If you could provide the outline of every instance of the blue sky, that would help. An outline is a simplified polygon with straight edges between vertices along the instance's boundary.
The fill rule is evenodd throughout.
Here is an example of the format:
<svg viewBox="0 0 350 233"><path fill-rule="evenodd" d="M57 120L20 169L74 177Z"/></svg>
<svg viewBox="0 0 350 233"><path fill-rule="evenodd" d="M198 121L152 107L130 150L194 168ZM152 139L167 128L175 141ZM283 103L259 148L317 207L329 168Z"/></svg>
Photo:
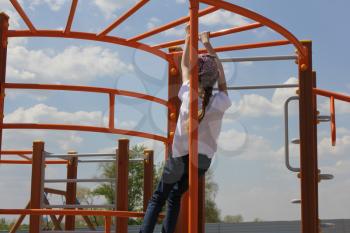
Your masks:
<svg viewBox="0 0 350 233"><path fill-rule="evenodd" d="M300 218L300 208L289 203L290 199L299 197L299 183L295 175L285 170L283 158L283 103L286 98L295 94L295 90L267 90L263 91L243 91L229 93L234 105L226 113L219 144L219 150L211 168L219 185L217 202L223 216L229 214L242 214L247 222L257 217L266 220L288 220ZM11 39L8 52L7 81L25 83L55 83L99 86L137 91L163 98L167 97L167 64L160 59L139 51L119 46L88 41L39 38L25 39ZM350 38L350 33L347 29L349 2L344 0L332 1L284 1L272 0L268 2L252 1L230 1L259 12L286 27L299 38L313 40L314 69L318 72L318 87L350 94L350 83L347 78L348 74L350 48L347 44ZM7 91L4 122L17 122L70 123L102 126L105 122L108 96L101 95L63 92ZM350 188L350 158L346 155L350 148L350 129L347 121L350 109L345 103L337 102L338 147L330 148L329 127L327 123L319 125L319 136L320 168L327 173L334 173L336 180L329 182L320 183L320 218L349 218L350 201L348 195ZM23 131L6 130L4 134L4 147L10 149L30 148L32 141L39 138L45 140L48 152L61 153L72 149L82 152L112 152L117 139L123 136L75 132ZM292 83L297 81L297 66L292 62L265 62L259 63L224 64L229 85ZM130 37L188 14L188 1L174 0L154 0L110 34L124 37ZM116 98L116 126L127 129L135 129L164 135L166 123L164 108L156 104L146 103L128 98ZM72 30L94 32L99 32L136 1L89 0L80 1ZM10 192L0 194L1 208L23 208L29 197L30 168L0 165L0 188ZM70 4L69 0L22 0L24 8L37 28L54 29L64 28ZM220 11L201 20L200 30L215 31L252 22L246 18ZM211 40L215 46L277 39L281 37L266 28ZM294 48L290 46L276 48L222 53L220 57L293 54ZM183 26L147 39L146 43L154 44L183 37ZM0 0L0 9L11 15L11 28L26 28L7 0ZM163 144L137 138L131 138L131 144L142 143L155 150L157 161L161 161L164 153ZM82 165L78 172L81 178L93 177L99 174L97 167ZM291 138L298 137L297 107L293 105L291 117ZM64 168L52 167L47 169L47 177L64 178ZM319 108L323 114L328 114L327 98L319 98ZM290 146L294 166L298 165L298 147Z"/></svg>

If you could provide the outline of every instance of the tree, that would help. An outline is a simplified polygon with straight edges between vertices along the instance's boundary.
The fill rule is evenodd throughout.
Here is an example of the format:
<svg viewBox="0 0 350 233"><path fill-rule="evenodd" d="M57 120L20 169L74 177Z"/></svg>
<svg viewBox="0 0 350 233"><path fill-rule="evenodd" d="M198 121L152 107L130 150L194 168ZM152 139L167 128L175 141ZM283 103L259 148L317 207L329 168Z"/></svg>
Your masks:
<svg viewBox="0 0 350 233"><path fill-rule="evenodd" d="M242 215L226 215L224 218L224 222L227 223L239 223L243 222L243 219Z"/></svg>
<svg viewBox="0 0 350 233"><path fill-rule="evenodd" d="M128 208L129 211L143 211L143 183L144 167L143 163L133 162L129 164L129 178L128 195L129 199ZM110 204L114 204L115 194L115 182L105 183L100 185L92 191L92 195L96 196L100 195L105 197L109 205ZM114 163L102 163L101 166L102 174L102 178L116 178L116 168ZM129 158L132 159L136 159L143 158L146 147L143 145L136 145L131 148ZM158 172L155 166L154 173L154 186L158 183L159 179L159 168ZM129 224L138 224L142 221L139 219L133 219L129 219Z"/></svg>
<svg viewBox="0 0 350 233"><path fill-rule="evenodd" d="M218 207L217 206L215 201L218 190L218 185L213 180L213 174L212 170L208 170L206 173L205 192L205 204L206 222L209 223L216 223L221 221L220 218L220 211Z"/></svg>
<svg viewBox="0 0 350 233"><path fill-rule="evenodd" d="M143 211L143 163L129 163L129 185L128 190L129 204L128 211ZM205 188L206 196L205 200L206 206L206 221L211 223L220 222L220 211L217 206L215 202L216 195L218 191L218 186L213 180L213 173L209 170L206 174L206 190ZM99 185L98 187L91 192L94 196L100 195L104 196L109 204L113 204L115 195L115 186L114 182ZM114 163L102 163L101 166L102 174L102 178L115 178L115 174L116 170ZM145 147L144 145L137 145L132 147L130 151L130 159L143 158ZM155 167L154 172L154 190L160 179L162 173L164 162L161 166ZM129 224L140 224L143 219L129 219Z"/></svg>

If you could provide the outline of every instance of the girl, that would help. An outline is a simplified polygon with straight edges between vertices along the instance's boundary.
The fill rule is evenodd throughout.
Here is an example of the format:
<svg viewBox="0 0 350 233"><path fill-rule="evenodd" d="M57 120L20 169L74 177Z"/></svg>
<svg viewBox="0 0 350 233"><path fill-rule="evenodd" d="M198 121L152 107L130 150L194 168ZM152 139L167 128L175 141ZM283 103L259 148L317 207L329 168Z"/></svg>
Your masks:
<svg viewBox="0 0 350 233"><path fill-rule="evenodd" d="M166 215L162 227L162 233L174 233L180 208L181 196L188 188L188 166L189 162L188 143L189 85L190 70L189 57L189 25L186 28L186 35L185 48L183 53L181 66L183 83L180 89L178 96L182 102L176 130L172 147L172 153L166 163L158 186L149 202L141 228L140 233L152 233L156 224L158 216L166 201L168 205ZM209 41L209 33L205 32L200 35L200 40L207 50L209 54L199 56L199 110L199 114L198 157L198 170L199 176L203 176L210 166L212 158L217 149L217 144L216 142L220 132L222 119L225 111L231 106L231 102L228 96L226 82L223 67ZM213 86L218 81L219 92L213 95Z"/></svg>

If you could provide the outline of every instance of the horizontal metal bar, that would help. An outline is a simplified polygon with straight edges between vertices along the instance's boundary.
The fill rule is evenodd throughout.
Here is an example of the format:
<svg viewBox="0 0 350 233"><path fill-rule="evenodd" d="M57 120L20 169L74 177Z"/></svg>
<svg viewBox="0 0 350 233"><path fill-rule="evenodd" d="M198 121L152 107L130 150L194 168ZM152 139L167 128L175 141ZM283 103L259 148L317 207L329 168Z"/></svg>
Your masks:
<svg viewBox="0 0 350 233"><path fill-rule="evenodd" d="M101 159L99 160L78 160L79 163L100 163L107 162L105 163L112 162L116 162L116 159ZM130 159L129 162L140 162L144 161L144 159Z"/></svg>
<svg viewBox="0 0 350 233"><path fill-rule="evenodd" d="M301 200L299 199L293 199L292 198L291 203L296 204L301 204Z"/></svg>
<svg viewBox="0 0 350 233"><path fill-rule="evenodd" d="M323 228L334 228L336 225L333 223L320 223L320 227Z"/></svg>
<svg viewBox="0 0 350 233"><path fill-rule="evenodd" d="M220 59L221 62L244 62L265 61L280 61L293 60L297 60L298 58L298 56L294 55L281 55L279 56L268 56L250 57L242 57L230 58Z"/></svg>
<svg viewBox="0 0 350 233"><path fill-rule="evenodd" d="M80 232L83 233L105 233L105 231L89 231L83 230L85 231L79 231L77 228L76 231L73 231L78 233ZM72 231L41 231L41 233L71 233Z"/></svg>
<svg viewBox="0 0 350 233"><path fill-rule="evenodd" d="M331 116L323 115L319 115L318 117L317 115L317 120L319 120L321 122L327 122L331 121Z"/></svg>
<svg viewBox="0 0 350 233"><path fill-rule="evenodd" d="M291 142L293 144L300 144L300 139L298 138L294 138L296 139L292 139Z"/></svg>
<svg viewBox="0 0 350 233"><path fill-rule="evenodd" d="M268 89L285 88L296 88L300 86L297 84L272 84L270 85L254 85L242 86L228 87L227 90L245 90L262 89ZM214 90L218 90L218 88L214 88Z"/></svg>
<svg viewBox="0 0 350 233"><path fill-rule="evenodd" d="M330 174L320 174L319 177L321 180L330 180L334 179L334 175Z"/></svg>
<svg viewBox="0 0 350 233"><path fill-rule="evenodd" d="M43 182L48 183L79 183L85 182L87 183L92 182L90 183L99 182L113 182L117 179L107 178L105 179L48 179Z"/></svg>
<svg viewBox="0 0 350 233"><path fill-rule="evenodd" d="M75 154L53 154L47 153L45 157L48 158L64 158L81 157L105 157L114 156L115 158L116 154L114 153L93 153Z"/></svg>
<svg viewBox="0 0 350 233"><path fill-rule="evenodd" d="M79 209L96 208L115 208L115 205L86 205L74 204L76 205L70 204L72 205L44 205L44 208L70 208Z"/></svg>
<svg viewBox="0 0 350 233"><path fill-rule="evenodd" d="M85 230L79 231L79 229L75 229L77 230L72 232L75 232L80 233L78 232L85 233L105 233L105 231L87 231ZM70 233L73 231L41 231L41 233Z"/></svg>

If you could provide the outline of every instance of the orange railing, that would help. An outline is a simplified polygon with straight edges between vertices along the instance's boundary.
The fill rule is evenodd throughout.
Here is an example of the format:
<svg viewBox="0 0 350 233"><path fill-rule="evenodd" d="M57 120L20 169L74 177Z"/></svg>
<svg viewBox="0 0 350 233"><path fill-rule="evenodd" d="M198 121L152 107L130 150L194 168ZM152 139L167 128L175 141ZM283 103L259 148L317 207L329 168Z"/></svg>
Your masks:
<svg viewBox="0 0 350 233"><path fill-rule="evenodd" d="M336 144L336 128L335 109L335 99L343 101L348 102L350 103L350 96L338 93L320 89L314 88L313 90L314 94L330 98L330 106L331 126L331 137L332 145L335 146Z"/></svg>
<svg viewBox="0 0 350 233"><path fill-rule="evenodd" d="M97 87L79 86L65 85L47 84L32 84L10 83L5 83L5 88L10 89L25 89L48 90L71 91L76 91L107 94L109 95L109 120L108 127L101 127L89 126L75 125L53 124L39 124L17 123L3 123L3 129L44 129L67 130L72 130L94 132L120 134L132 136L136 136L155 140L163 142L168 142L168 138L163 136L149 133L135 131L131 130L117 129L114 126L114 113L115 111L114 106L115 106L114 102L117 95L131 97L151 101L163 105L171 111L174 109L169 102L165 100L152 96L144 94L129 91L106 88Z"/></svg>

